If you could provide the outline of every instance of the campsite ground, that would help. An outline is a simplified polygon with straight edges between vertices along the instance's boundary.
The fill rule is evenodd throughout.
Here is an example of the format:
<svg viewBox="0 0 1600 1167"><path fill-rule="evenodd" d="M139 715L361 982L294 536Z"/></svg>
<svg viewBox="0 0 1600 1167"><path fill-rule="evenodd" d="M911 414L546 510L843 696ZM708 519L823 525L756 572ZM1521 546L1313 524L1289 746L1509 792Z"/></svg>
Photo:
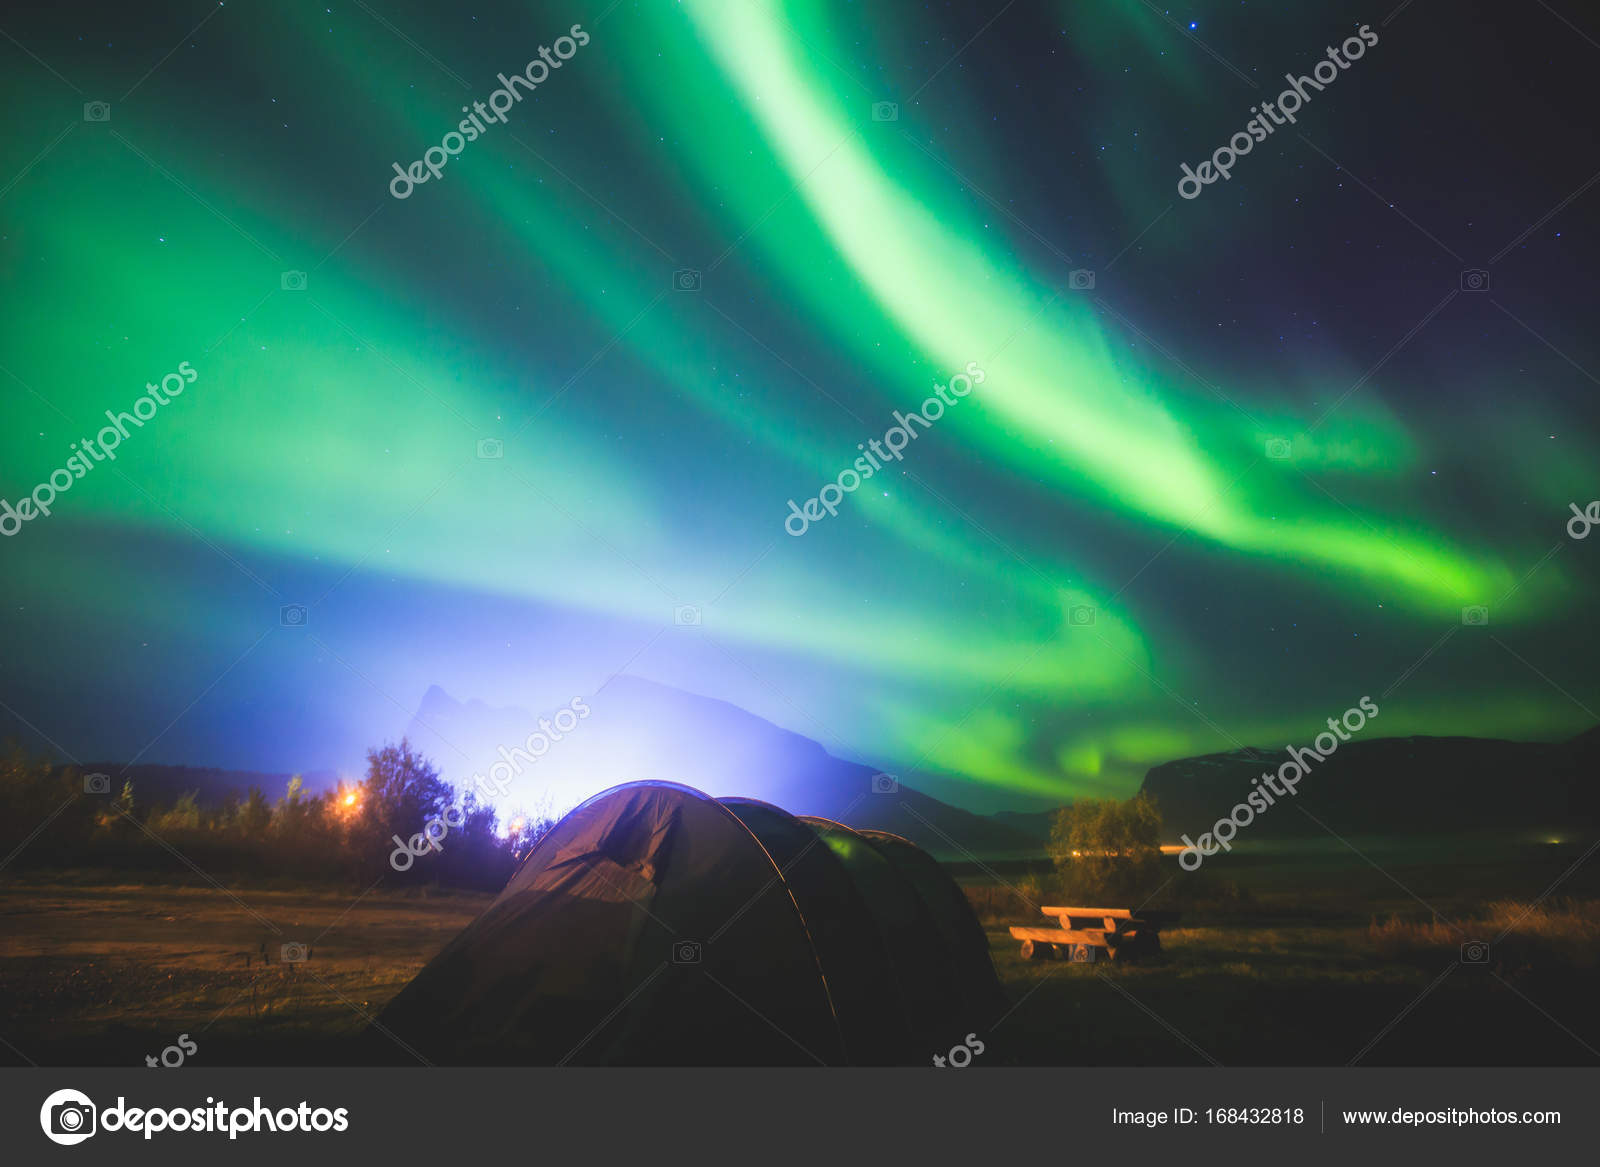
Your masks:
<svg viewBox="0 0 1600 1167"><path fill-rule="evenodd" d="M1600 1061L1600 1002L1593 990L1600 970L1600 873L1589 841L1474 839L1422 841L1331 840L1236 853L1207 873L1234 883L1243 895L1232 901L1185 903L1181 873L1146 906L1182 909L1181 925L1163 932L1164 960L1152 965L1076 965L1054 961L1025 962L1006 925L1050 921L1020 917L991 890L997 882L1017 886L1027 872L1019 865L961 872L984 915L995 963L1015 1006L994 1030L993 1045L1019 1064L1511 1065L1595 1064Z"/></svg>
<svg viewBox="0 0 1600 1167"><path fill-rule="evenodd" d="M1600 1059L1600 1002L1593 991L1600 948L1600 871L1581 864L1530 914L1523 911L1583 857L1584 845L1543 843L1512 848L1501 842L1494 852L1368 846L1231 856L1227 872L1247 893L1241 900L1184 906L1182 926L1164 933L1165 960L1148 966L1023 962L1006 925L1044 922L1009 890L1026 874L1028 864L962 866L955 871L981 906L997 969L1014 1004L1010 1013L983 1032L986 1064L1056 1065L1307 1064L1593 1064ZM221 888L201 882L120 884L93 872L12 877L0 885L0 1055L5 1063L138 1065L189 1035L192 1062L215 1064L326 1064L344 1059L351 1037L490 897L465 893ZM1462 945L1487 942L1487 963L1462 963ZM282 962L285 943L308 944L310 960Z"/></svg>
<svg viewBox="0 0 1600 1167"><path fill-rule="evenodd" d="M0 1055L11 1063L138 1065L187 1034L198 1047L193 1059L218 1064L325 1064L428 959L484 908L492 896L469 893L236 888L224 891L195 879L184 885L109 883L80 871L70 881L45 875L0 884L0 1034ZM283 944L308 945L308 961L283 962Z"/></svg>

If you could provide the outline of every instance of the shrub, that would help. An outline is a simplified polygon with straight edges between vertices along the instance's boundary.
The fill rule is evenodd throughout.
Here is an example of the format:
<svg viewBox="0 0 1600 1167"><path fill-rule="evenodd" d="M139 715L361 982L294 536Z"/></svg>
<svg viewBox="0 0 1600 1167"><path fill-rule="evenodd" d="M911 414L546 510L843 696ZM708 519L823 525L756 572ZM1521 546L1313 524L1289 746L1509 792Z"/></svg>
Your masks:
<svg viewBox="0 0 1600 1167"><path fill-rule="evenodd" d="M1161 886L1160 845L1162 820L1154 798L1143 791L1128 801L1081 799L1062 809L1054 820L1049 849L1060 876L1062 893L1077 904L1088 906L1084 901L1099 901L1091 906L1114 907L1142 899Z"/></svg>

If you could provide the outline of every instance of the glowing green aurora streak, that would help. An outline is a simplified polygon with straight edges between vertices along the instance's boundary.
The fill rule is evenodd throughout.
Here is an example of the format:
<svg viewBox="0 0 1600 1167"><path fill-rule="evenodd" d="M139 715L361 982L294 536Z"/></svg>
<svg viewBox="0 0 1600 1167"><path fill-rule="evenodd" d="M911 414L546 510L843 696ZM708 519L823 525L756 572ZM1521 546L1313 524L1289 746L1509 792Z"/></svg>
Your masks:
<svg viewBox="0 0 1600 1167"><path fill-rule="evenodd" d="M386 196L390 160L415 158L536 45L572 23L531 16L493 60L474 59L469 93L359 13L285 10L282 30L238 46L263 77L317 76L317 99L361 117L319 127L300 169L282 143L233 153L232 129L157 85L106 127L83 126L5 198L8 214L28 230L3 331L12 381L3 436L5 498L18 498L150 379L189 359L201 380L122 452L61 499L48 534L73 532L73 548L31 530L0 548L15 589L40 611L124 620L123 600L80 576L86 538L108 529L186 541L192 532L232 553L429 584L556 610L573 626L670 624L674 604L702 604L724 665L683 664L683 681L859 752L1043 796L1125 786L1140 766L1232 743L1291 737L1322 696L1215 672L1210 629L1174 624L1128 565L1173 570L1185 534L1211 558L1185 561L1221 592L1238 571L1316 596L1373 596L1430 639L1464 605L1511 592L1523 572L1472 532L1445 531L1385 489L1420 444L1370 390L1322 416L1286 385L1231 385L1218 403L1163 361L1132 353L1123 322L1023 258L920 142L869 117L873 93L853 65L857 6L821 0L689 0L619 10L549 88L401 204ZM906 471L852 495L840 517L797 540L783 534L785 507L850 465L857 447L971 360L988 370L986 384L907 453ZM1420 698L1414 708L1385 707L1388 730L1542 732L1571 724L1530 697ZM1512 620L1567 604L1573 591L1557 563L1518 591L1496 618ZM525 343L524 330L581 336L583 352L555 360ZM140 587L177 587L155 555L123 569ZM541 665L593 680L621 662L566 658ZM704 293L678 295L668 280L675 266L704 268ZM1295 443L1292 468L1262 459L1271 436ZM221 619L203 591L188 598L200 624ZM473 456L483 437L506 441L503 460ZM278 283L285 269L310 271L304 293ZM1116 531L1126 554L1110 556L1092 532ZM1338 499L1313 475L1338 472Z"/></svg>

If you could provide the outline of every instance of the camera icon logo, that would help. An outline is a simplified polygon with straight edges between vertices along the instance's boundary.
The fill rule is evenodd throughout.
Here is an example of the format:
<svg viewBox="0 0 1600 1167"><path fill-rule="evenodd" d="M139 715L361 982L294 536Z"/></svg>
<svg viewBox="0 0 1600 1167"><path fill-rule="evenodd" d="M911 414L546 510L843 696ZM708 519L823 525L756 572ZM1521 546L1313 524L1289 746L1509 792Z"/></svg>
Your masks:
<svg viewBox="0 0 1600 1167"><path fill-rule="evenodd" d="M281 945L280 950L280 960L284 963L302 963L309 959L311 949L303 942L288 942Z"/></svg>
<svg viewBox="0 0 1600 1167"><path fill-rule="evenodd" d="M1096 272L1088 269L1075 269L1068 274L1068 285L1070 290L1093 290L1096 286Z"/></svg>
<svg viewBox="0 0 1600 1167"><path fill-rule="evenodd" d="M1464 292L1487 292L1491 289L1490 273L1483 269L1466 269L1460 273L1460 290Z"/></svg>
<svg viewBox="0 0 1600 1167"><path fill-rule="evenodd" d="M1466 626L1487 626L1489 622L1489 611L1487 607L1482 605L1464 606L1461 614L1462 624Z"/></svg>
<svg viewBox="0 0 1600 1167"><path fill-rule="evenodd" d="M1278 438L1269 438L1265 443L1265 453L1267 458L1275 460L1289 460L1292 455L1292 448L1291 443L1288 439Z"/></svg>
<svg viewBox="0 0 1600 1167"><path fill-rule="evenodd" d="M672 945L672 962L681 965L701 963L702 953L702 945L699 941L679 940Z"/></svg>
<svg viewBox="0 0 1600 1167"><path fill-rule="evenodd" d="M1469 941L1461 944L1461 954L1460 959L1462 964L1488 964L1490 957L1490 949L1487 943L1480 941Z"/></svg>
<svg viewBox="0 0 1600 1167"><path fill-rule="evenodd" d="M672 285L675 290L682 292L696 292L701 290L703 279L701 271L694 269L679 269L673 273Z"/></svg>
<svg viewBox="0 0 1600 1167"><path fill-rule="evenodd" d="M1091 626L1096 623L1097 613L1096 607L1088 605L1074 605L1068 609L1068 622L1070 626L1080 627Z"/></svg>
<svg viewBox="0 0 1600 1167"><path fill-rule="evenodd" d="M478 440L476 448L476 457L481 460L494 460L503 458L503 440L495 438L486 438Z"/></svg>
<svg viewBox="0 0 1600 1167"><path fill-rule="evenodd" d="M298 292L307 290L307 273L303 271L292 270L281 272L280 283L281 290Z"/></svg>
<svg viewBox="0 0 1600 1167"><path fill-rule="evenodd" d="M83 121L88 122L108 122L111 117L111 107L109 103L101 101L92 101L84 104L83 109Z"/></svg>
<svg viewBox="0 0 1600 1167"><path fill-rule="evenodd" d="M896 775L884 773L877 773L872 776L871 783L871 790L873 794L897 794L900 788Z"/></svg>
<svg viewBox="0 0 1600 1167"><path fill-rule="evenodd" d="M679 605L674 612L674 623L680 626L699 626L701 622L701 613L698 607L691 605Z"/></svg>
<svg viewBox="0 0 1600 1167"><path fill-rule="evenodd" d="M40 1110L40 1122L44 1133L52 1142L62 1145L75 1145L94 1135L97 1129L97 1107L87 1096L77 1090L61 1089L49 1095Z"/></svg>
<svg viewBox="0 0 1600 1167"><path fill-rule="evenodd" d="M308 610L304 605L296 604L291 604L280 607L280 626L298 628L306 626L308 619Z"/></svg>
<svg viewBox="0 0 1600 1167"><path fill-rule="evenodd" d="M110 779L109 775L97 772L84 776L84 793L92 795L105 795L110 793Z"/></svg>
<svg viewBox="0 0 1600 1167"><path fill-rule="evenodd" d="M899 120L899 105L893 102L881 101L872 104L871 109L872 120L880 122L891 122Z"/></svg>

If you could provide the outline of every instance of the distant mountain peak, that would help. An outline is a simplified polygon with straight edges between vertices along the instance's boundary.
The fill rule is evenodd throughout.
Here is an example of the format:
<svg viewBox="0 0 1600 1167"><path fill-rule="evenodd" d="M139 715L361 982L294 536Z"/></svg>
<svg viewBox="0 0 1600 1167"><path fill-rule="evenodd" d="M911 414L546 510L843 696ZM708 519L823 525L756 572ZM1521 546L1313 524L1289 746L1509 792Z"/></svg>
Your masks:
<svg viewBox="0 0 1600 1167"><path fill-rule="evenodd" d="M1028 850L1032 841L1009 825L952 806L907 787L876 793L875 768L835 757L819 743L731 703L631 674L618 674L582 700L587 713L555 720L572 705L536 712L514 706L494 706L476 698L460 701L438 685L430 686L405 733L415 747L429 755L447 780L463 786L498 765L501 777L515 764L505 805L533 805L548 799L559 810L613 785L632 780L661 779L679 782L716 797L735 795L765 800L796 814L810 814L902 834L937 852L951 852L951 846L991 854Z"/></svg>

